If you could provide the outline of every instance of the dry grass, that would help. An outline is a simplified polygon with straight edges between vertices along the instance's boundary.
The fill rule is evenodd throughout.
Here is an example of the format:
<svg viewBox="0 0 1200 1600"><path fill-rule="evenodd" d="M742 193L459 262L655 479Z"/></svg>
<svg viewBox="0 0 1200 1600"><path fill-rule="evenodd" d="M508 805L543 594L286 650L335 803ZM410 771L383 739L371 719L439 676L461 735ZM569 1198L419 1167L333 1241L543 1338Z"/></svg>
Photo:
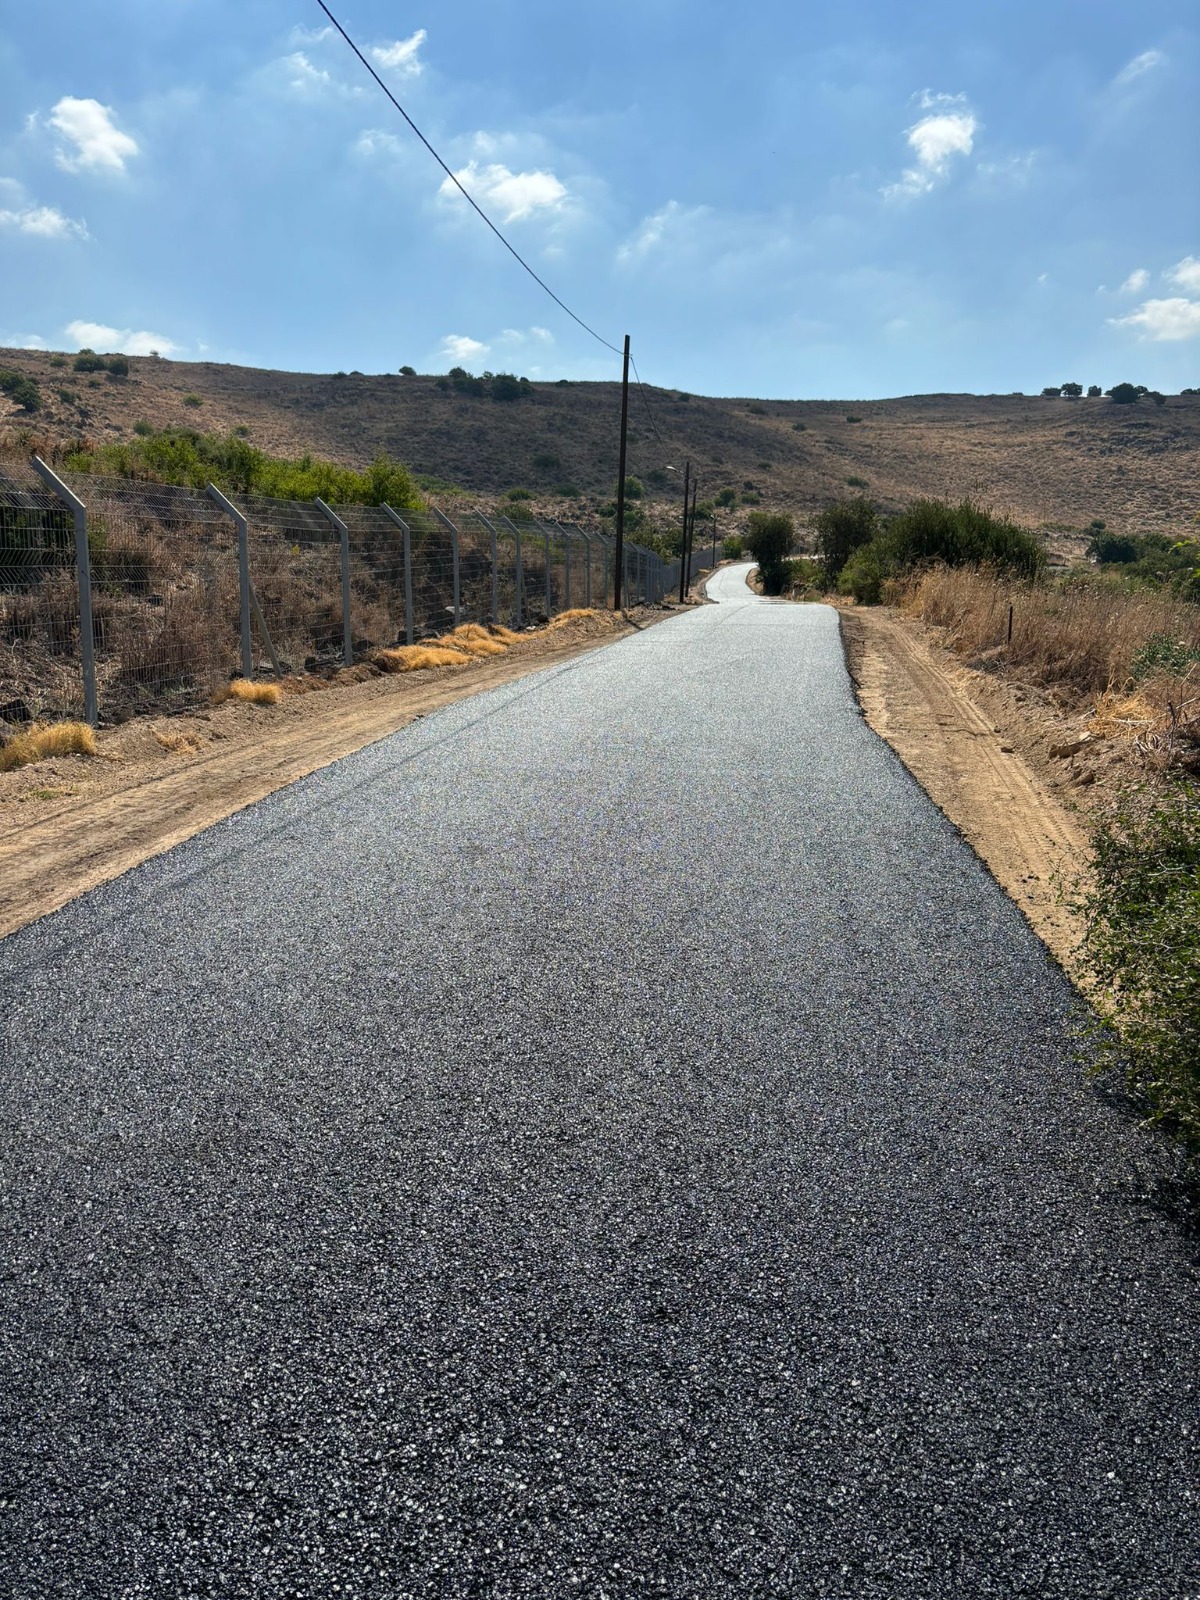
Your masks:
<svg viewBox="0 0 1200 1600"><path fill-rule="evenodd" d="M595 608L572 608L556 615L549 623L546 631L555 631L574 622L586 619L596 619L601 615Z"/></svg>
<svg viewBox="0 0 1200 1600"><path fill-rule="evenodd" d="M274 705L280 702L282 690L279 684L272 682L259 682L238 678L214 691L213 704L221 704L233 699L244 703L260 705Z"/></svg>
<svg viewBox="0 0 1200 1600"><path fill-rule="evenodd" d="M1161 591L1131 592L1093 580L1033 585L1000 579L981 570L937 568L921 576L899 596L901 608L947 630L954 650L981 663L995 663L1043 686L1066 690L1079 699L1098 699L1107 692L1131 689L1135 657L1156 636L1180 640L1188 648L1200 650L1200 609ZM1163 706L1161 685L1142 684L1142 695ZM1013 607L1013 638L1007 642L1008 608Z"/></svg>
<svg viewBox="0 0 1200 1600"><path fill-rule="evenodd" d="M459 650L474 656L492 656L506 653L508 646L504 641L494 637L486 627L476 623L466 623L432 641L436 645Z"/></svg>
<svg viewBox="0 0 1200 1600"><path fill-rule="evenodd" d="M167 732L156 730L154 736L158 744L169 753L188 754L194 753L198 750L200 743L199 739L193 734Z"/></svg>
<svg viewBox="0 0 1200 1600"><path fill-rule="evenodd" d="M435 644L425 645L400 646L379 652L372 658L375 665L386 673L400 673L432 668L460 666L468 665L472 658L463 651Z"/></svg>
<svg viewBox="0 0 1200 1600"><path fill-rule="evenodd" d="M62 722L54 724L35 724L26 731L14 737L0 749L0 772L9 771L52 757L70 754L97 755L95 731L83 722Z"/></svg>

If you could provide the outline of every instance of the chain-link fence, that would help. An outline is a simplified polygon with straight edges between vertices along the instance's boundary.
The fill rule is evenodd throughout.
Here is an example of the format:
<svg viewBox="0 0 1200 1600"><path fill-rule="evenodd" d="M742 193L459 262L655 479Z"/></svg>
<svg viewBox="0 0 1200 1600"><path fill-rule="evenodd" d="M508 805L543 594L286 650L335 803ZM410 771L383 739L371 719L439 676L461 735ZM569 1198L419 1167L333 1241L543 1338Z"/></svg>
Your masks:
<svg viewBox="0 0 1200 1600"><path fill-rule="evenodd" d="M117 721L140 711L186 709L236 673L317 671L358 660L378 648L430 638L466 621L524 627L545 621L567 609L614 604L615 544L611 536L573 524L471 512L285 501L52 471L36 460L32 466L6 464L0 477L0 717L79 716ZM656 604L678 586L678 565L626 540L622 570L622 605Z"/></svg>

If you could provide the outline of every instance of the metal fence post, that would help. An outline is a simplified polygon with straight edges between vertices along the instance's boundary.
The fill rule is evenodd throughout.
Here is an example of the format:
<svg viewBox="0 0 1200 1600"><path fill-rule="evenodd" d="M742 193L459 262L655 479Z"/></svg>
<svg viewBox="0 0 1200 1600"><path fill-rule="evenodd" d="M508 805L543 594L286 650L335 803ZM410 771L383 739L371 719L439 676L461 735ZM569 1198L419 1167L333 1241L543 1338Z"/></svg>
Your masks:
<svg viewBox="0 0 1200 1600"><path fill-rule="evenodd" d="M382 504L380 508L401 531L403 538L403 560L405 607L405 631L406 643L410 645L414 643L414 631L411 556L411 536L408 524L387 504Z"/></svg>
<svg viewBox="0 0 1200 1600"><path fill-rule="evenodd" d="M453 614L455 628L460 624L460 568L459 537L456 525L438 509L433 507L434 515L450 531L452 550L453 594Z"/></svg>
<svg viewBox="0 0 1200 1600"><path fill-rule="evenodd" d="M339 533L343 632L343 656L346 667L353 665L353 646L352 642L349 546L348 526L320 497L316 497L315 504Z"/></svg>
<svg viewBox="0 0 1200 1600"><path fill-rule="evenodd" d="M571 571L570 548L570 534L558 523L563 540L564 556L564 609L570 610L571 606Z"/></svg>
<svg viewBox="0 0 1200 1600"><path fill-rule="evenodd" d="M515 625L519 629L523 624L523 571L521 534L520 527L505 515L500 518L515 536Z"/></svg>
<svg viewBox="0 0 1200 1600"><path fill-rule="evenodd" d="M250 583L247 520L234 504L214 485L209 483L206 490L207 495L233 519L237 528L238 539L240 612L240 629L242 668L242 676L247 679L253 676L253 659L251 633L251 588Z"/></svg>
<svg viewBox="0 0 1200 1600"><path fill-rule="evenodd" d="M551 554L551 536L549 528L543 525L545 560L545 587L546 613L548 621L553 614L552 587Z"/></svg>
<svg viewBox="0 0 1200 1600"><path fill-rule="evenodd" d="M579 534L584 543L585 557L584 573L585 577L585 606L590 609L592 604L591 587L591 540L585 530L578 528Z"/></svg>
<svg viewBox="0 0 1200 1600"><path fill-rule="evenodd" d="M80 627L80 646L85 721L94 727L98 721L98 710L91 591L90 552L88 543L86 506L39 456L32 456L32 465L44 482L73 511Z"/></svg>

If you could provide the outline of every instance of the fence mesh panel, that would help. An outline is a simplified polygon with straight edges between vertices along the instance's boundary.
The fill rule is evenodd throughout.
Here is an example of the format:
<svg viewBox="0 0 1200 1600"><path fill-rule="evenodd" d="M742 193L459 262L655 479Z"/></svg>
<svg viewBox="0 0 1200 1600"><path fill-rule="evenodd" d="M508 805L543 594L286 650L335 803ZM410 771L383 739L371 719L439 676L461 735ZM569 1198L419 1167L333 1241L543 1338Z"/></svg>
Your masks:
<svg viewBox="0 0 1200 1600"><path fill-rule="evenodd" d="M346 524L350 637L355 658L406 639L420 639L447 632L457 620L533 626L568 608L612 604L615 550L613 538L569 524L430 507L393 514L379 506L333 506L334 521L318 504L231 494L230 500L246 524L253 670L311 671L342 664L345 652L341 521ZM59 477L86 506L99 709L103 720L120 720L139 711L188 709L241 670L241 595L238 522L206 493L144 482L63 472ZM0 719L80 714L84 705L73 512L29 466L11 462L0 475ZM654 595L669 570L641 547L625 545L625 604Z"/></svg>
<svg viewBox="0 0 1200 1600"><path fill-rule="evenodd" d="M76 474L59 474L87 507L98 699L110 719L150 710L182 709L204 699L236 666L239 595L236 527L207 497L184 489Z"/></svg>
<svg viewBox="0 0 1200 1600"><path fill-rule="evenodd" d="M13 464L0 475L0 689L0 719L15 723L39 717L79 717L83 708L78 592L73 514L28 467Z"/></svg>

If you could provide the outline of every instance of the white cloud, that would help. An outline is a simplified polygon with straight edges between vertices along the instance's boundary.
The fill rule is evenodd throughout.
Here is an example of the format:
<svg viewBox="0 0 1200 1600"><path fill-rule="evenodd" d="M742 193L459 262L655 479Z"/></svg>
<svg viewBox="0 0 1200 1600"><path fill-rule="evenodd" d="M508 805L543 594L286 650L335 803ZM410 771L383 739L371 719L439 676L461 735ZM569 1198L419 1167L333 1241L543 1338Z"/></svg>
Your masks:
<svg viewBox="0 0 1200 1600"><path fill-rule="evenodd" d="M887 197L913 197L927 193L948 176L952 159L972 154L979 123L968 107L964 95L953 96L922 91L920 106L929 113L907 130L907 141L916 158L916 164L903 172L900 181L884 188Z"/></svg>
<svg viewBox="0 0 1200 1600"><path fill-rule="evenodd" d="M1147 300L1133 312L1120 318L1109 319L1114 325L1132 328L1149 340L1157 342L1179 341L1200 335L1200 302L1180 297Z"/></svg>
<svg viewBox="0 0 1200 1600"><path fill-rule="evenodd" d="M70 172L90 170L124 173L127 160L140 152L134 138L115 127L112 110L93 99L80 99L68 96L59 100L52 110L48 124L74 147L72 151L59 149L56 158L60 167Z"/></svg>
<svg viewBox="0 0 1200 1600"><path fill-rule="evenodd" d="M182 348L167 336L144 330L123 329L84 320L75 320L68 324L64 331L80 347L86 347L106 352L119 351L129 355L148 355L155 351L166 357Z"/></svg>
<svg viewBox="0 0 1200 1600"><path fill-rule="evenodd" d="M282 64L289 76L289 87L298 92L310 92L329 87L332 83L331 75L323 69L315 67L306 54L302 51L297 51L283 58Z"/></svg>
<svg viewBox="0 0 1200 1600"><path fill-rule="evenodd" d="M550 330L543 327L534 325L525 330L510 328L503 329L498 337L500 342L510 345L522 346L531 345L547 346L554 344L554 337Z"/></svg>
<svg viewBox="0 0 1200 1600"><path fill-rule="evenodd" d="M1140 293L1148 286L1150 275L1146 269L1140 268L1134 270L1122 284L1119 292L1126 293Z"/></svg>
<svg viewBox="0 0 1200 1600"><path fill-rule="evenodd" d="M1200 293L1200 259L1194 256L1187 256L1165 273L1166 279L1176 287L1190 293Z"/></svg>
<svg viewBox="0 0 1200 1600"><path fill-rule="evenodd" d="M0 348L42 350L49 348L47 341L41 335L26 333L0 333Z"/></svg>
<svg viewBox="0 0 1200 1600"><path fill-rule="evenodd" d="M1164 53L1156 49L1150 49L1135 57L1122 68L1113 81L1118 86L1126 86L1164 63L1167 59Z"/></svg>
<svg viewBox="0 0 1200 1600"><path fill-rule="evenodd" d="M502 221L508 223L526 219L539 210L559 211L567 197L567 189L551 171L514 172L500 162L481 166L473 159L454 175L471 196L486 210L498 212ZM462 196L453 182L447 177L438 190L439 198L462 205Z"/></svg>
<svg viewBox="0 0 1200 1600"><path fill-rule="evenodd" d="M53 207L45 206L25 205L17 209L0 209L0 228L13 228L17 231L32 236L50 239L59 239L73 237L86 240L88 233L85 223L72 220Z"/></svg>
<svg viewBox="0 0 1200 1600"><path fill-rule="evenodd" d="M699 221L708 215L709 208L701 206L688 208L673 199L656 212L646 217L632 236L618 249L618 260L624 262L640 260L658 252L672 241L684 239Z"/></svg>
<svg viewBox="0 0 1200 1600"><path fill-rule="evenodd" d="M488 354L490 348L487 344L467 336L451 334L443 338L441 354L457 364Z"/></svg>
<svg viewBox="0 0 1200 1600"><path fill-rule="evenodd" d="M405 143L394 134L381 129L366 129L360 135L354 147L357 153L366 157L373 157L384 153L393 158L398 158L405 154L406 148Z"/></svg>
<svg viewBox="0 0 1200 1600"><path fill-rule="evenodd" d="M427 31L422 27L407 39L371 48L370 54L377 65L407 77L417 76L424 70L418 54L427 37Z"/></svg>

